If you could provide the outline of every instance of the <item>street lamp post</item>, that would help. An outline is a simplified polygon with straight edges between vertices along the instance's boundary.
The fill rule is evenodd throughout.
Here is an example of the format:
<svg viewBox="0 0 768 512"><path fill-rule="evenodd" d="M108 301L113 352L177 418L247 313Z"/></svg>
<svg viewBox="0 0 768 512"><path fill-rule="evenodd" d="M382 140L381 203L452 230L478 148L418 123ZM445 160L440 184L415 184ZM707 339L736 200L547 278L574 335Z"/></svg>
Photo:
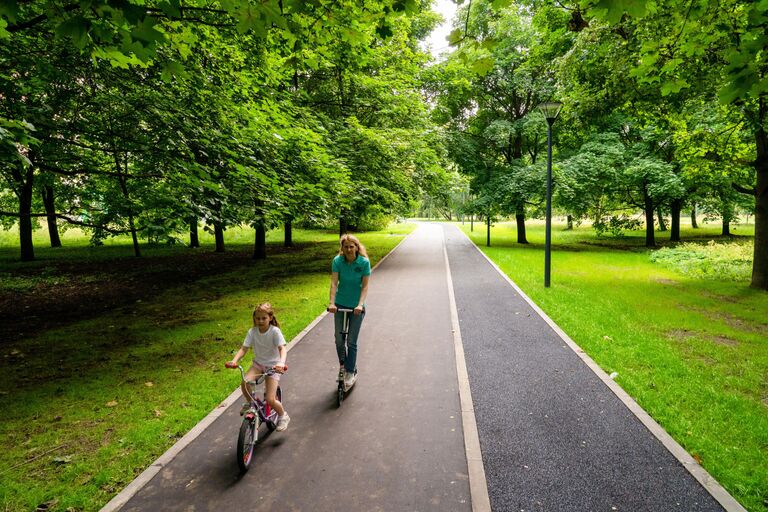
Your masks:
<svg viewBox="0 0 768 512"><path fill-rule="evenodd" d="M545 240L545 263L544 286L550 288L551 250L551 207L552 185L552 126L559 114L562 104L558 102L544 102L538 106L547 121L548 145L547 164L546 211Z"/></svg>

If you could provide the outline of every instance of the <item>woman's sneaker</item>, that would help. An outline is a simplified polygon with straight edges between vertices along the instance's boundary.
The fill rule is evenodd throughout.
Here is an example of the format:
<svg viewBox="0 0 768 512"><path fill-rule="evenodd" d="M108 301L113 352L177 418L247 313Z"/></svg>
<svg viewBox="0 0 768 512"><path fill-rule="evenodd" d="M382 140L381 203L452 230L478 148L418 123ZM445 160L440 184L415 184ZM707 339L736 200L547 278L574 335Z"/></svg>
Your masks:
<svg viewBox="0 0 768 512"><path fill-rule="evenodd" d="M286 430L290 421L290 418L286 411L286 413L283 416L278 419L276 430L281 432Z"/></svg>
<svg viewBox="0 0 768 512"><path fill-rule="evenodd" d="M353 371L355 372L347 372L344 378L344 384L346 389L348 389L352 387L356 381L357 371Z"/></svg>

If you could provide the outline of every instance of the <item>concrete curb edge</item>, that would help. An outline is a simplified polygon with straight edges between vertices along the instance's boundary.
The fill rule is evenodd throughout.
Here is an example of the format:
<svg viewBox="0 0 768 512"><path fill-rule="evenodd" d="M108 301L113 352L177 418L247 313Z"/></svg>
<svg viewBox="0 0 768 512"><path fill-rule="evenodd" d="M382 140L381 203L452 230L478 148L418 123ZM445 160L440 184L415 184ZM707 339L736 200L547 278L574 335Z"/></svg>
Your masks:
<svg viewBox="0 0 768 512"><path fill-rule="evenodd" d="M472 512L491 512L491 508L483 462L478 430L474 412L474 408L461 335L457 309L447 251L445 243L443 243L444 258L446 267L446 277L448 288L452 328L460 398L465 449L467 462Z"/></svg>

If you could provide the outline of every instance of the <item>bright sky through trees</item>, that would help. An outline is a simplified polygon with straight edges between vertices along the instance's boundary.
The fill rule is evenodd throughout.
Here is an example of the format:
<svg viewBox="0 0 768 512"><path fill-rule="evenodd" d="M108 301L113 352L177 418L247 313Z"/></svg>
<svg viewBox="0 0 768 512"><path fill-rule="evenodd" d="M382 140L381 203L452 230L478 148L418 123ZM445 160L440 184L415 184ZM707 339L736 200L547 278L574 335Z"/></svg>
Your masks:
<svg viewBox="0 0 768 512"><path fill-rule="evenodd" d="M449 46L447 38L451 31L451 22L457 9L457 5L451 0L435 0L433 10L439 13L443 16L444 20L440 25L433 30L429 38L422 42L422 48L429 50L438 61L441 53L449 53L454 49Z"/></svg>

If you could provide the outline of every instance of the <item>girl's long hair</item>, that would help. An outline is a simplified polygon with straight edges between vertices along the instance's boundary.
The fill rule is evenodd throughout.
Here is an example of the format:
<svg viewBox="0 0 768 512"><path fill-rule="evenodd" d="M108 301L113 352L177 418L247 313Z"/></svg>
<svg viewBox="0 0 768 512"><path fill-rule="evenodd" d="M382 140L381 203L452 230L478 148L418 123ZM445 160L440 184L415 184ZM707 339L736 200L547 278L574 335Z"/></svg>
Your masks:
<svg viewBox="0 0 768 512"><path fill-rule="evenodd" d="M269 302L265 302L256 306L252 314L252 319L255 327L256 323L255 317L257 312L261 311L267 314L270 318L270 325L272 325L279 328L279 323L274 314L274 311L272 306Z"/></svg>
<svg viewBox="0 0 768 512"><path fill-rule="evenodd" d="M357 254L367 258L368 257L367 252L363 244L353 235L349 234L341 235L340 244L339 255L343 255L343 246L345 241L349 241L354 243L357 249Z"/></svg>

